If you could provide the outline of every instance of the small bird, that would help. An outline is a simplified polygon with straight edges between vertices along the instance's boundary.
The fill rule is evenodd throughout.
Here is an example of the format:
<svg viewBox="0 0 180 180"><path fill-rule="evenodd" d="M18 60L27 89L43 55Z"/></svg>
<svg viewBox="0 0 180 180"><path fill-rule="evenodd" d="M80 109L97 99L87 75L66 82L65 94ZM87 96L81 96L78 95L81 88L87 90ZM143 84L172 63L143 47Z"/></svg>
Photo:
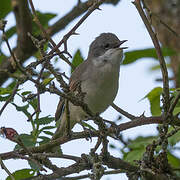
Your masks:
<svg viewBox="0 0 180 180"><path fill-rule="evenodd" d="M69 83L70 91L76 91L79 83L81 87L81 91L85 94L84 98L84 102L88 105L89 109L95 114L104 112L108 107L108 106L112 104L115 98L118 91L119 83L119 77L120 65L122 61L123 57L123 50L127 47L120 47L123 43L127 41L127 40L120 41L116 35L112 33L101 33L91 44L89 50L87 59L77 67L71 75ZM52 139L55 139L64 135L67 131L67 120L66 113L61 111L64 109L62 105L62 101L60 101L58 105L56 110L55 117L56 121L60 120L59 126L56 131ZM70 125L70 129L72 129L74 125L82 120L86 119L87 115L80 106L76 106L69 102Z"/></svg>

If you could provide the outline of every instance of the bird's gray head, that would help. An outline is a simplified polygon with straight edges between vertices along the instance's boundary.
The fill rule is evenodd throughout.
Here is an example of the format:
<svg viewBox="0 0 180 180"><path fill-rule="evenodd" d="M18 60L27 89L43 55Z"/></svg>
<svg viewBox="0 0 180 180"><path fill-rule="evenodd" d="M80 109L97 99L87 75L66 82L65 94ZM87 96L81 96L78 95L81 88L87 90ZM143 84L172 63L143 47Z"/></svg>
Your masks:
<svg viewBox="0 0 180 180"><path fill-rule="evenodd" d="M120 41L116 35L112 33L103 33L95 39L91 44L89 50L88 56L89 58L98 57L102 55L107 51L110 49L118 48L123 42L126 42L124 41Z"/></svg>

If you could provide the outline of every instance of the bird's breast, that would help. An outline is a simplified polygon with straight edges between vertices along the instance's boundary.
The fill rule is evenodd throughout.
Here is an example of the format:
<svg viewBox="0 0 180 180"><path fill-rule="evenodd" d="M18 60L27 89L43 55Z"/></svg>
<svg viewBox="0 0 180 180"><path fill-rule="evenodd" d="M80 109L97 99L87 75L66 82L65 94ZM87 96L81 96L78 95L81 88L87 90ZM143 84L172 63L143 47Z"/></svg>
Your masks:
<svg viewBox="0 0 180 180"><path fill-rule="evenodd" d="M103 70L100 69L97 71L92 72L92 78L86 81L82 84L82 91L86 92L85 99L84 98L85 104L86 102L93 113L101 113L106 110L109 105L113 102L116 96L118 89L119 73L119 69L113 69L111 64L108 64L103 67Z"/></svg>

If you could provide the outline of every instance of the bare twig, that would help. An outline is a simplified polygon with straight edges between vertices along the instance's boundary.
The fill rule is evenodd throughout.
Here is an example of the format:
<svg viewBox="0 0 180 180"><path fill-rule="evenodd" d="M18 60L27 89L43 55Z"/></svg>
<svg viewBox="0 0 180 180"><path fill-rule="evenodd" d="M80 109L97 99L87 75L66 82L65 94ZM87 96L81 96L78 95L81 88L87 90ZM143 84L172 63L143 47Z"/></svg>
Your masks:
<svg viewBox="0 0 180 180"><path fill-rule="evenodd" d="M90 174L83 175L72 177L65 177L61 179L63 180L75 180L84 179L89 177L93 174L88 173ZM108 175L117 174L124 173L127 171L119 170L108 170L110 171L106 171L105 170L104 175Z"/></svg>
<svg viewBox="0 0 180 180"><path fill-rule="evenodd" d="M3 38L5 41L7 45L9 51L11 55L11 57L12 57L15 64L21 72L25 75L33 82L34 82L33 78L31 78L31 77L21 65L15 55L11 48L7 38L6 36L5 29L5 25L4 28L2 30L3 34Z"/></svg>
<svg viewBox="0 0 180 180"><path fill-rule="evenodd" d="M101 137L98 137L97 143L96 143L95 147L91 149L91 153L95 153L96 151L99 147L101 143L102 142Z"/></svg>
<svg viewBox="0 0 180 180"><path fill-rule="evenodd" d="M166 113L167 113L169 109L170 104L169 97L169 87L168 74L166 64L160 47L159 42L156 36L156 35L153 30L144 12L141 5L141 0L135 0L133 3L136 7L146 27L148 31L153 43L155 47L156 51L160 64L161 72L162 72L163 82L164 101L163 103L164 107L165 114Z"/></svg>
<svg viewBox="0 0 180 180"><path fill-rule="evenodd" d="M30 80L36 84L37 83L30 75L21 65L15 55L11 48L5 33L5 31L6 30L2 29L3 33L3 37L7 45L9 51L11 55L11 57L12 57L15 64L22 73Z"/></svg>
<svg viewBox="0 0 180 180"><path fill-rule="evenodd" d="M2 169L4 169L11 179L11 180L15 180L15 179L11 173L8 169L3 162L1 156L0 158L0 164Z"/></svg>
<svg viewBox="0 0 180 180"><path fill-rule="evenodd" d="M81 158L79 157L70 155L58 153L37 153L33 154L35 158L37 156L38 157L45 157L48 158L46 157L51 158L59 158L72 160L76 162L79 162Z"/></svg>
<svg viewBox="0 0 180 180"><path fill-rule="evenodd" d="M0 111L0 117L2 113L6 107L13 99L17 91L20 84L21 83L17 82L12 92L12 93L8 99L3 106Z"/></svg>
<svg viewBox="0 0 180 180"><path fill-rule="evenodd" d="M137 117L133 115L130 114L119 107L113 103L113 104L110 105L117 111L126 117L132 120L137 119Z"/></svg>
<svg viewBox="0 0 180 180"><path fill-rule="evenodd" d="M40 29L43 34L44 38L45 36L53 46L54 47L56 47L56 43L54 42L50 36L46 31L40 22L35 10L32 0L29 0L29 1L33 14L34 15L36 24L38 25ZM63 57L62 51L61 53L59 49L56 49L57 52L60 58L62 58L65 62L71 66L73 66L71 62L64 56Z"/></svg>
<svg viewBox="0 0 180 180"><path fill-rule="evenodd" d="M21 136L18 136L17 141L16 141L20 147L22 147L25 152L29 155L29 159L36 164L41 171L45 171L47 170L43 168L43 167L38 160L35 159L32 153L29 149L29 148L26 147L22 141L20 137Z"/></svg>
<svg viewBox="0 0 180 180"><path fill-rule="evenodd" d="M27 37L27 32L32 32L32 17L27 4L28 1L20 0L16 0L14 1L18 3L13 3L14 7L14 10L16 18L17 25L17 29L19 29L18 38L18 42L17 47L13 50L20 61L20 65L21 64L33 54L38 50L33 46L31 41ZM57 20L57 22L55 23L46 30L47 33L51 36L64 29L68 24L81 15L86 12L89 7L90 7L92 0L88 0L88 1L80 3L80 4L76 6L64 16ZM16 71L18 69L16 68L14 69L11 62L5 57L0 65L0 69L6 69L10 72L12 73ZM0 72L0 85L1 85L6 81L9 76L9 74L5 72ZM109 4L116 4L121 0L116 1L112 0L106 2ZM41 62L37 61L39 62L34 62L40 64Z"/></svg>
<svg viewBox="0 0 180 180"><path fill-rule="evenodd" d="M61 74L56 72L52 65L51 65L49 62L46 66L47 69L53 74L56 79L60 84L63 89L63 91L67 93L68 91L69 93L69 87L65 81L64 80Z"/></svg>
<svg viewBox="0 0 180 180"><path fill-rule="evenodd" d="M178 102L180 98L180 92L179 90L177 95L170 106L169 110L169 114L172 114L174 109Z"/></svg>
<svg viewBox="0 0 180 180"><path fill-rule="evenodd" d="M141 3L144 0L135 0L133 3L138 11L141 17L151 38L155 48L157 56L159 60L162 75L163 83L163 92L162 97L163 95L163 102L162 100L163 106L163 115L165 115L164 121L162 126L159 126L158 128L162 145L161 145L163 152L167 159L167 154L168 140L166 136L168 132L168 124L171 122L170 117L168 113L169 112L170 104L169 86L168 73L165 61L161 50L160 45L155 32L154 32L150 22L149 22L147 17L146 17L145 13L142 8Z"/></svg>
<svg viewBox="0 0 180 180"><path fill-rule="evenodd" d="M166 136L166 138L168 138L172 136L178 132L179 130L180 132L180 127L176 128L164 136ZM159 140L153 142L154 144L154 146L162 145L163 142L161 138L157 139Z"/></svg>
<svg viewBox="0 0 180 180"><path fill-rule="evenodd" d="M85 138L89 137L89 132L83 131L85 132L72 133L71 137L64 136L64 137L57 138L56 140L52 140L52 141L45 144L43 144L37 147L31 147L27 149L32 153L40 153L52 148L59 145L69 142L73 140ZM139 119L125 123L123 123L117 126L119 131L121 132L122 131L135 127L148 124L162 124L164 120L163 121L163 117L159 116L155 117L140 117ZM14 151L0 154L0 157L2 157L2 159L6 159L13 158L15 152L18 152L18 154L25 154L27 153L23 150L18 150L20 151ZM91 133L91 137L99 137L101 136L101 132L99 131L92 131ZM108 134L116 133L116 127L109 127L111 128L107 128ZM178 126L180 126L179 123Z"/></svg>
<svg viewBox="0 0 180 180"><path fill-rule="evenodd" d="M167 138L171 137L172 136L178 132L179 130L180 132L180 127L176 128L167 134Z"/></svg>
<svg viewBox="0 0 180 180"><path fill-rule="evenodd" d="M162 124L163 122L163 118L160 116L155 116L157 117L153 116L155 117L140 117L135 120L135 119L132 121L124 123L122 123L119 125L118 126L118 131L120 132L125 130L128 129L143 125L152 124ZM112 128L114 129L113 131L117 129ZM116 133L116 132L117 131L113 132Z"/></svg>
<svg viewBox="0 0 180 180"><path fill-rule="evenodd" d="M9 51L15 63L17 64L17 60L15 56L13 51L12 51L9 43L5 33L5 30L4 29L2 30L3 34L3 38L5 41Z"/></svg>
<svg viewBox="0 0 180 180"><path fill-rule="evenodd" d="M63 38L57 45L57 46L54 47L48 54L48 55L53 54L64 42L65 46L66 47L67 45L67 41L71 35L76 34L76 31L79 27L87 18L93 11L99 8L99 5L103 3L105 1L103 0L99 1L94 1L93 5L91 6L87 12L75 25ZM66 49L68 48L66 48L64 48Z"/></svg>

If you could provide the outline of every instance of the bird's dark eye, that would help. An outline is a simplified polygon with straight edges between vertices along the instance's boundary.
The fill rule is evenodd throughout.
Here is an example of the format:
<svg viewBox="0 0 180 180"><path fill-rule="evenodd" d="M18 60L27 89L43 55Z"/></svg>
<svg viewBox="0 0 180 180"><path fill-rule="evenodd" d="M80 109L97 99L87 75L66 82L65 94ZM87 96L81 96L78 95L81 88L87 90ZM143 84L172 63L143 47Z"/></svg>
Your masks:
<svg viewBox="0 0 180 180"><path fill-rule="evenodd" d="M108 43L104 45L104 48L107 49L110 47L110 44Z"/></svg>

